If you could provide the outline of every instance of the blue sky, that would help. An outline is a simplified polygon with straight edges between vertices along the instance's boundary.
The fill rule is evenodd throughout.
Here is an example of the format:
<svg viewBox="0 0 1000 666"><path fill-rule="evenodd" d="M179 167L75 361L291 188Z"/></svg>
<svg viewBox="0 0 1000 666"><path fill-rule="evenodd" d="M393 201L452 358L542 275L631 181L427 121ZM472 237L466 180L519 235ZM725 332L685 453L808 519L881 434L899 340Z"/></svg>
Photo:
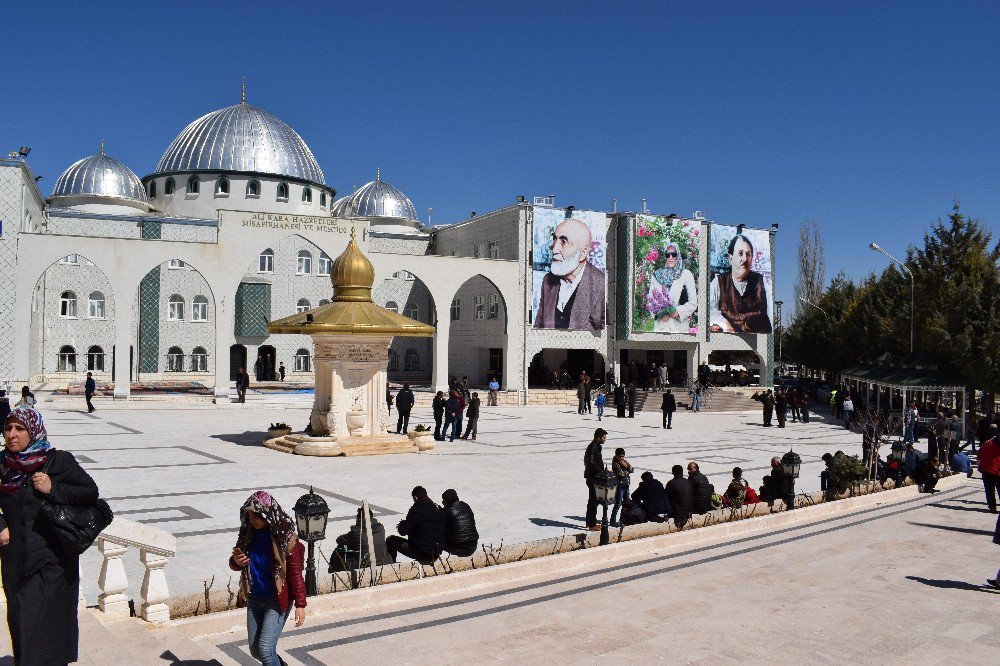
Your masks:
<svg viewBox="0 0 1000 666"><path fill-rule="evenodd" d="M1000 2L686 3L564 2L179 3L23 3L9 8L4 60L5 97L0 118L3 151L31 145L30 162L46 195L63 169L107 141L107 152L141 175L149 173L172 138L195 117L239 101L240 78L247 76L248 100L292 125L311 147L332 186L342 194L372 179L376 170L411 197L423 217L432 206L434 224L450 222L511 203L517 195L556 195L558 204L606 210L615 196L621 209L638 209L644 196L653 212L687 214L699 209L718 222L764 227L778 222L777 296L791 303L799 225L806 216L818 220L827 244L828 276L842 269L856 277L884 267L884 258L866 248L871 239L899 255L959 198L964 210L1000 233Z"/></svg>

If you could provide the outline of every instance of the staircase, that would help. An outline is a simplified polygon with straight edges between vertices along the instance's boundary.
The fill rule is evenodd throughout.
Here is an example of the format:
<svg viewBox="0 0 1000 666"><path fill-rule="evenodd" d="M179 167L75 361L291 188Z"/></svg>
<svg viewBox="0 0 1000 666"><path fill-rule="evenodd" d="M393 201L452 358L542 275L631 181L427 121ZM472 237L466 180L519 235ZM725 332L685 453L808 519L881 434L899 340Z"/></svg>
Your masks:
<svg viewBox="0 0 1000 666"><path fill-rule="evenodd" d="M762 389L756 388L725 388L719 387L712 390L710 395L703 395L701 406L701 412L733 412L760 411L762 407L760 402L751 399L750 395ZM636 411L655 412L659 413L662 402L662 392L654 391L639 391L636 397ZM684 387L676 387L672 389L676 399L678 411L687 410L691 404L691 397Z"/></svg>
<svg viewBox="0 0 1000 666"><path fill-rule="evenodd" d="M80 629L79 658L78 664L89 666L106 666L110 664L161 664L165 666L172 664L222 664L206 648L190 639L182 627L156 626L134 617L111 621L99 620L101 613L89 608L81 608L78 616Z"/></svg>

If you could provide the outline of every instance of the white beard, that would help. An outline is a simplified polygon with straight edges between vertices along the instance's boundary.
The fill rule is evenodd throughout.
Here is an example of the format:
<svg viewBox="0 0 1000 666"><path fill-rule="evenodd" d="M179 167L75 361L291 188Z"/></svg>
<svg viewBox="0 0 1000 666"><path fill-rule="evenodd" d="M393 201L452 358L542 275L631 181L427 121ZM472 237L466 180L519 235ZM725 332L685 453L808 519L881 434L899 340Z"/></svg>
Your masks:
<svg viewBox="0 0 1000 666"><path fill-rule="evenodd" d="M555 275L560 277L564 277L572 273L575 269L579 267L580 262L576 262L564 259L556 261L554 258L550 265L550 272Z"/></svg>

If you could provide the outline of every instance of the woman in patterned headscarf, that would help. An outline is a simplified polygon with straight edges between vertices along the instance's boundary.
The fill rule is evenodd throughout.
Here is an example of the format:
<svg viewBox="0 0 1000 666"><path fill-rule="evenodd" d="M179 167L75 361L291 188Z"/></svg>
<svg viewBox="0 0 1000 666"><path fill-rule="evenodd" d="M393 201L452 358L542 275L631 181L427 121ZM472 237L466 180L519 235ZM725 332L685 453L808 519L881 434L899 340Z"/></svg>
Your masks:
<svg viewBox="0 0 1000 666"><path fill-rule="evenodd" d="M64 552L50 522L38 513L45 500L57 504L92 505L99 497L98 487L69 452L53 450L48 440L41 414L31 407L18 407L9 414L3 424L5 449L0 460L0 565L7 602L7 616L15 663L22 665L61 665L77 661L78 643L79 557Z"/></svg>
<svg viewBox="0 0 1000 666"><path fill-rule="evenodd" d="M277 655L277 643L294 601L296 626L302 626L305 618L306 596L303 574L304 548L297 538L292 520L268 492L257 491L247 499L241 510L241 526L229 564L232 569L241 572L237 605L246 605L248 637L251 655L267 666L277 666L281 663Z"/></svg>
<svg viewBox="0 0 1000 666"><path fill-rule="evenodd" d="M690 333L690 321L693 314L697 309L698 299L694 277L684 265L684 257L678 244L672 241L666 241L663 252L665 266L654 271L650 284L650 294L655 290L667 290L672 304L672 310L660 313L654 323L654 332L677 333Z"/></svg>

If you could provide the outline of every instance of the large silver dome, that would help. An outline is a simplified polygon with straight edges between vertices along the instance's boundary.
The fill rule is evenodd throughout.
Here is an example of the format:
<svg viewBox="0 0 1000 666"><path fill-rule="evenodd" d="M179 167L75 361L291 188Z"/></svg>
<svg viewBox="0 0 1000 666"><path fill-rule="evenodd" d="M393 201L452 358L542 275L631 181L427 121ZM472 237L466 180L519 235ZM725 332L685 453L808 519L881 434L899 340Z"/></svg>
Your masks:
<svg viewBox="0 0 1000 666"><path fill-rule="evenodd" d="M377 172L376 179L358 188L354 193L335 202L330 213L335 217L378 217L404 219L412 222L419 223L416 210L411 200L399 190L391 185L381 180L379 171Z"/></svg>
<svg viewBox="0 0 1000 666"><path fill-rule="evenodd" d="M148 205L148 199L144 188L138 176L131 170L116 160L104 154L103 144L100 153L80 160L69 167L56 181L51 198L64 197L93 196L137 201Z"/></svg>
<svg viewBox="0 0 1000 666"><path fill-rule="evenodd" d="M324 175L308 146L294 130L276 117L254 106L243 102L205 115L188 125L171 144L161 158L156 169L157 173L172 172L210 171L249 172L290 177L318 184L325 184Z"/></svg>

